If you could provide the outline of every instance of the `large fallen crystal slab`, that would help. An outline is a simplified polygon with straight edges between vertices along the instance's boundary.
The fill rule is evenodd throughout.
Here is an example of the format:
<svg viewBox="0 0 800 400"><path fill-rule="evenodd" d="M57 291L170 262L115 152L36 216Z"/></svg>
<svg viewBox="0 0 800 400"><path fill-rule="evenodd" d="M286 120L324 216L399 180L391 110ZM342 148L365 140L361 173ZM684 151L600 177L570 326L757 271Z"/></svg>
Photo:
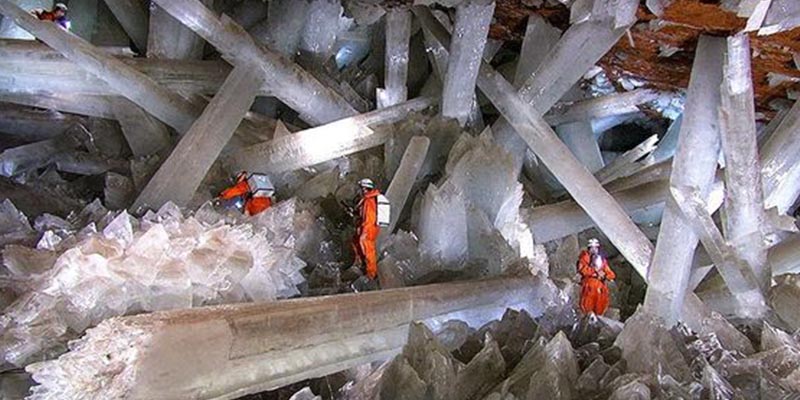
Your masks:
<svg viewBox="0 0 800 400"><path fill-rule="evenodd" d="M54 157L64 152L72 150L78 146L77 142L66 135L59 137L16 147L3 151L0 155L0 174L7 177L13 176L42 167L50 163Z"/></svg>
<svg viewBox="0 0 800 400"><path fill-rule="evenodd" d="M424 321L432 327L451 319L460 319L477 326L499 317L507 307L524 308L537 295L526 278L500 278L473 282L454 283L345 295L299 299L250 305L225 306L150 314L106 320L73 345L72 351L55 360L32 365L28 368L41 385L34 388L33 398L69 398L79 395L102 397L159 398L163 399L236 397L280 387L309 378L319 377L396 354L406 342L409 322ZM101 362L108 357L121 362Z"/></svg>
<svg viewBox="0 0 800 400"><path fill-rule="evenodd" d="M758 31L758 35L768 35L790 30L800 25L800 7L797 3L790 0L772 0L771 5L765 17L763 27Z"/></svg>
<svg viewBox="0 0 800 400"><path fill-rule="evenodd" d="M526 222L531 226L536 242L541 243L578 233L590 228L595 225L593 221L586 213L582 207L574 201L569 200L564 202L535 207L526 212ZM648 215L663 208L663 204L669 194L668 181L655 181L622 191L612 193L615 199L635 222L642 223L648 221Z"/></svg>
<svg viewBox="0 0 800 400"><path fill-rule="evenodd" d="M694 61L677 149L674 159L670 181L670 185L693 186L699 188L701 199L706 199L713 184L719 156L719 120L720 88L722 81L723 64L726 52L726 41L721 38L701 36ZM644 305L653 313L665 319L669 325L679 319L686 294L693 256L697 245L697 237L691 227L684 222L677 204L668 198L649 274L650 283Z"/></svg>
<svg viewBox="0 0 800 400"><path fill-rule="evenodd" d="M379 109L406 101L408 89L407 84L409 57L409 45L411 30L411 11L400 9L392 9L387 12L385 21L386 29L385 72L385 88L377 91L377 101Z"/></svg>
<svg viewBox="0 0 800 400"><path fill-rule="evenodd" d="M156 209L170 201L180 206L187 205L214 162L241 122L244 115L250 107L256 94L255 90L261 83L260 69L253 65L240 65L233 70L221 89L208 105L206 109L183 137L167 159L161 166L134 203L132 208L136 210L142 207Z"/></svg>
<svg viewBox="0 0 800 400"><path fill-rule="evenodd" d="M33 108L9 104L0 104L0 132L10 136L23 138L27 141L37 141L51 139L60 135L74 124L85 122L85 119L76 116L68 115L52 110L38 110Z"/></svg>
<svg viewBox="0 0 800 400"><path fill-rule="evenodd" d="M448 48L449 54L449 60L447 64L447 71L444 81L441 110L443 116L457 119L463 124L467 121L471 113L476 80L487 38L489 26L494 12L495 3L491 0L467 0L456 7L456 16L453 30L455 39Z"/></svg>
<svg viewBox="0 0 800 400"><path fill-rule="evenodd" d="M78 65L67 59L58 52L37 41L0 40L0 70L12 75L0 85L3 89L11 89L31 91L56 91L63 95L92 94L120 95L101 78L88 74ZM98 49L153 79L172 90L184 94L200 94L213 93L220 85L231 68L223 61L197 61L187 62L172 60L158 60L150 58L134 58L117 56L100 47Z"/></svg>
<svg viewBox="0 0 800 400"><path fill-rule="evenodd" d="M221 18L197 0L156 0L157 4L221 51L223 55L236 62L256 65L261 69L264 80L270 82L272 94L301 114L304 119L313 124L325 123L355 114L355 110L341 97L323 85L306 71L282 56L256 43L252 37L241 27L227 17ZM314 27L310 29L323 29L323 27ZM329 0L316 0L323 3Z"/></svg>
<svg viewBox="0 0 800 400"><path fill-rule="evenodd" d="M250 224L233 225L209 210L185 219L180 210L172 204L165 205L158 213L150 213L139 222L123 212L115 217L97 206L89 207L77 219L75 225L90 224L73 238L68 233L56 233L52 250L60 254L51 268L31 278L30 289L6 310L0 346L4 360L23 367L36 355L57 355L73 336L109 317L145 311L154 311L233 302L270 300L299 294L296 285L304 280L298 271L306 265L294 254L302 250L303 235L316 226L298 225L302 218L294 201L285 201L262 214ZM47 260L36 257L30 260Z"/></svg>
<svg viewBox="0 0 800 400"><path fill-rule="evenodd" d="M299 169L380 145L386 141L389 133L383 130L373 131L369 126L394 122L407 117L410 113L425 109L433 104L433 100L426 98L417 98L395 106L343 119L259 144L237 151L226 158L226 162L231 171L249 170L266 172L274 174Z"/></svg>

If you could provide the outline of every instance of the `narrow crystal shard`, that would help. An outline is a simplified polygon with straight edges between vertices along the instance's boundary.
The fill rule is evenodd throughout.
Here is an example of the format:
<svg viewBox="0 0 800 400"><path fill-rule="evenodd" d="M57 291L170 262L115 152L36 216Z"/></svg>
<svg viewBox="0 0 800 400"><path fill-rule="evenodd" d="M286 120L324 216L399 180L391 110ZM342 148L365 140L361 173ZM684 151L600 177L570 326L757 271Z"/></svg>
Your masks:
<svg viewBox="0 0 800 400"><path fill-rule="evenodd" d="M10 177L45 166L51 162L55 156L73 149L77 147L77 143L69 137L62 136L57 138L41 141L8 149L0 153L0 175Z"/></svg>
<svg viewBox="0 0 800 400"><path fill-rule="evenodd" d="M575 156L591 173L595 173L604 167L604 163L600 150L598 142L595 137L590 124L586 122L576 122L560 125L555 130L559 137Z"/></svg>
<svg viewBox="0 0 800 400"><path fill-rule="evenodd" d="M657 149L658 135L653 135L632 149L615 158L612 162L606 165L595 173L595 177L604 185L618 178L632 175L635 171L647 166L651 163L654 163L654 159L650 158L651 162L644 162L638 165L636 162L646 157Z"/></svg>
<svg viewBox="0 0 800 400"><path fill-rule="evenodd" d="M110 98L109 101L114 112L114 116L118 120L130 148L134 156L139 157L145 157L154 154L170 145L170 136L167 127L162 123L151 116L138 106L125 98Z"/></svg>
<svg viewBox="0 0 800 400"><path fill-rule="evenodd" d="M552 48L558 41L561 35L561 31L551 25L541 16L537 14L531 14L528 19L525 35L516 68L513 84L517 88L525 82L539 67L545 60L547 55Z"/></svg>
<svg viewBox="0 0 800 400"><path fill-rule="evenodd" d="M105 2L123 28L139 50L143 52L147 45L147 40L149 21L149 16L144 6L141 2L134 0L106 0Z"/></svg>
<svg viewBox="0 0 800 400"><path fill-rule="evenodd" d="M765 202L765 208L778 207L779 213L785 213L792 207L800 192L800 147L800 141L796 140L796 133L800 127L800 101L796 101L794 105L788 112L773 133L760 149L760 154L762 161L762 167Z"/></svg>
<svg viewBox="0 0 800 400"><path fill-rule="evenodd" d="M379 108L383 108L403 102L407 100L407 83L409 56L409 45L411 30L411 11L400 9L392 9L386 13L386 40L385 63L385 89L378 89L377 99Z"/></svg>
<svg viewBox="0 0 800 400"><path fill-rule="evenodd" d="M681 127L677 152L674 158L670 182L672 186L693 186L699 188L701 198L706 198L713 183L719 155L719 115L717 111L720 103L720 90L726 47L726 39L701 36L697 49L688 91L686 109ZM664 213L649 276L650 283L645 300L645 307L669 323L677 321L681 314L682 304L686 295L692 260L697 244L697 237L691 227L684 222L677 204L668 198Z"/></svg>
<svg viewBox="0 0 800 400"><path fill-rule="evenodd" d="M406 117L412 112L422 110L433 104L433 100L426 98L417 98L395 106L343 119L320 126L302 131L243 149L231 155L226 161L231 170L247 170L277 173L289 171L306 167L383 144L390 133L384 130L373 131L369 126L397 121Z"/></svg>
<svg viewBox="0 0 800 400"><path fill-rule="evenodd" d="M766 311L766 303L762 294L757 278L745 260L739 257L739 253L726 243L707 211L707 206L701 197L698 189L689 187L677 187L673 186L671 192L675 203L679 208L685 219L703 245L739 304L739 317L760 318Z"/></svg>
<svg viewBox="0 0 800 400"><path fill-rule="evenodd" d="M242 65L235 68L222 87L203 113L182 138L167 160L162 165L139 196L134 204L133 208L147 207L155 209L170 201L182 206L189 202L208 171L232 135L251 105L262 78L257 67L252 65Z"/></svg>
<svg viewBox="0 0 800 400"><path fill-rule="evenodd" d="M454 28L454 38L449 48L449 58L442 96L442 116L458 119L462 124L466 123L471 113L476 80L479 68L482 61L482 53L487 40L489 26L494 12L495 4L493 0L468 0L456 7L456 18Z"/></svg>
<svg viewBox="0 0 800 400"><path fill-rule="evenodd" d="M552 125L558 125L573 122L586 121L597 118L602 118L640 112L637 106L654 100L658 97L658 93L654 91L646 89L639 89L629 92L608 95L591 99L578 101L568 105L554 107L551 111L544 116L545 120Z"/></svg>
<svg viewBox="0 0 800 400"><path fill-rule="evenodd" d="M389 226L381 230L381 237L380 241L393 231L405 206L412 189L418 177L420 171L426 158L430 144L430 138L417 136L412 138L408 145L398 168L386 192L386 196L392 206L391 221Z"/></svg>

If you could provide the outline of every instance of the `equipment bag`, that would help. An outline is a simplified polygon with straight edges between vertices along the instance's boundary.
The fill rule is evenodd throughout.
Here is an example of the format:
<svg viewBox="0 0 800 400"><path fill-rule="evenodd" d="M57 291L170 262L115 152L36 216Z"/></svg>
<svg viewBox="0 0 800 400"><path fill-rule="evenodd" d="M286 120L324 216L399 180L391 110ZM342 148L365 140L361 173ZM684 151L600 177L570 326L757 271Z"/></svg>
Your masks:
<svg viewBox="0 0 800 400"><path fill-rule="evenodd" d="M390 225L391 211L391 205L388 199L384 195L380 194L377 197L377 220L378 226L383 227L387 227Z"/></svg>
<svg viewBox="0 0 800 400"><path fill-rule="evenodd" d="M272 197L275 191L274 187L267 175L256 173L254 173L249 176L247 180L250 191L252 197Z"/></svg>

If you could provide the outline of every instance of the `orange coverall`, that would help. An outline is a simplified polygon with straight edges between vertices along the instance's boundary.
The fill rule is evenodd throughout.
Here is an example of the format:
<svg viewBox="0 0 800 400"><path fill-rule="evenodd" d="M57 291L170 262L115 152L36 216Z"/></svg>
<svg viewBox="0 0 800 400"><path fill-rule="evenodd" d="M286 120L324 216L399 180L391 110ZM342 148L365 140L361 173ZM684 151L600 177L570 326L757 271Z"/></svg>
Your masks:
<svg viewBox="0 0 800 400"><path fill-rule="evenodd" d="M252 197L250 194L250 188L246 179L242 179L237 182L237 184L221 192L219 197L224 200L229 200L241 196L245 196L245 213L250 216L256 215L269 208L272 204L271 198L267 197Z"/></svg>
<svg viewBox="0 0 800 400"><path fill-rule="evenodd" d="M585 313L593 312L599 316L603 315L607 310L609 302L609 292L605 281L613 281L616 276L609 266L607 261L604 257L601 269L597 270L591 264L591 254L588 250L583 250L580 255L578 262L578 271L582 277L582 286L580 304L581 310ZM600 270L606 275L603 279L599 275Z"/></svg>
<svg viewBox="0 0 800 400"><path fill-rule="evenodd" d="M371 189L364 194L358 205L359 217L359 223L354 240L354 247L357 259L362 263L366 265L366 274L368 278L373 279L377 278L377 254L376 241L380 232L380 228L377 222L377 196L381 193L376 189Z"/></svg>

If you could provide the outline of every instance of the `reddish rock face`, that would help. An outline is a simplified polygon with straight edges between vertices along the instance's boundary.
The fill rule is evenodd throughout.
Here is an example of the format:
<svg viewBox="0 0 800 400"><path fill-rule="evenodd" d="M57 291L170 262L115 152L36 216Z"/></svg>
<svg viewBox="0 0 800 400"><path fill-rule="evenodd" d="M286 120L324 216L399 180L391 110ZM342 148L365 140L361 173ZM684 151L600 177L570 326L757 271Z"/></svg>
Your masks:
<svg viewBox="0 0 800 400"><path fill-rule="evenodd" d="M638 13L639 21L631 30L630 38L624 38L599 62L611 78L629 75L644 79L654 88L673 90L687 87L695 48L699 34L726 35L742 30L746 23L746 19L738 18L735 13L724 11L716 0L674 0L666 10L661 21L647 10L643 0ZM753 54L753 71L757 108L769 118L774 114L767 105L773 100L787 97L786 91L794 87L800 89L800 85L787 83L772 87L768 86L767 73L772 72L800 78L800 70L794 65L793 53L800 53L800 28L791 31L769 36L750 35ZM541 14L557 27L564 29L568 28L569 12L566 7L536 7L528 5L536 2L528 0L497 0L494 23L489 34L494 38L520 42L524 34L527 15L534 13ZM667 57L660 56L662 49L680 49Z"/></svg>

